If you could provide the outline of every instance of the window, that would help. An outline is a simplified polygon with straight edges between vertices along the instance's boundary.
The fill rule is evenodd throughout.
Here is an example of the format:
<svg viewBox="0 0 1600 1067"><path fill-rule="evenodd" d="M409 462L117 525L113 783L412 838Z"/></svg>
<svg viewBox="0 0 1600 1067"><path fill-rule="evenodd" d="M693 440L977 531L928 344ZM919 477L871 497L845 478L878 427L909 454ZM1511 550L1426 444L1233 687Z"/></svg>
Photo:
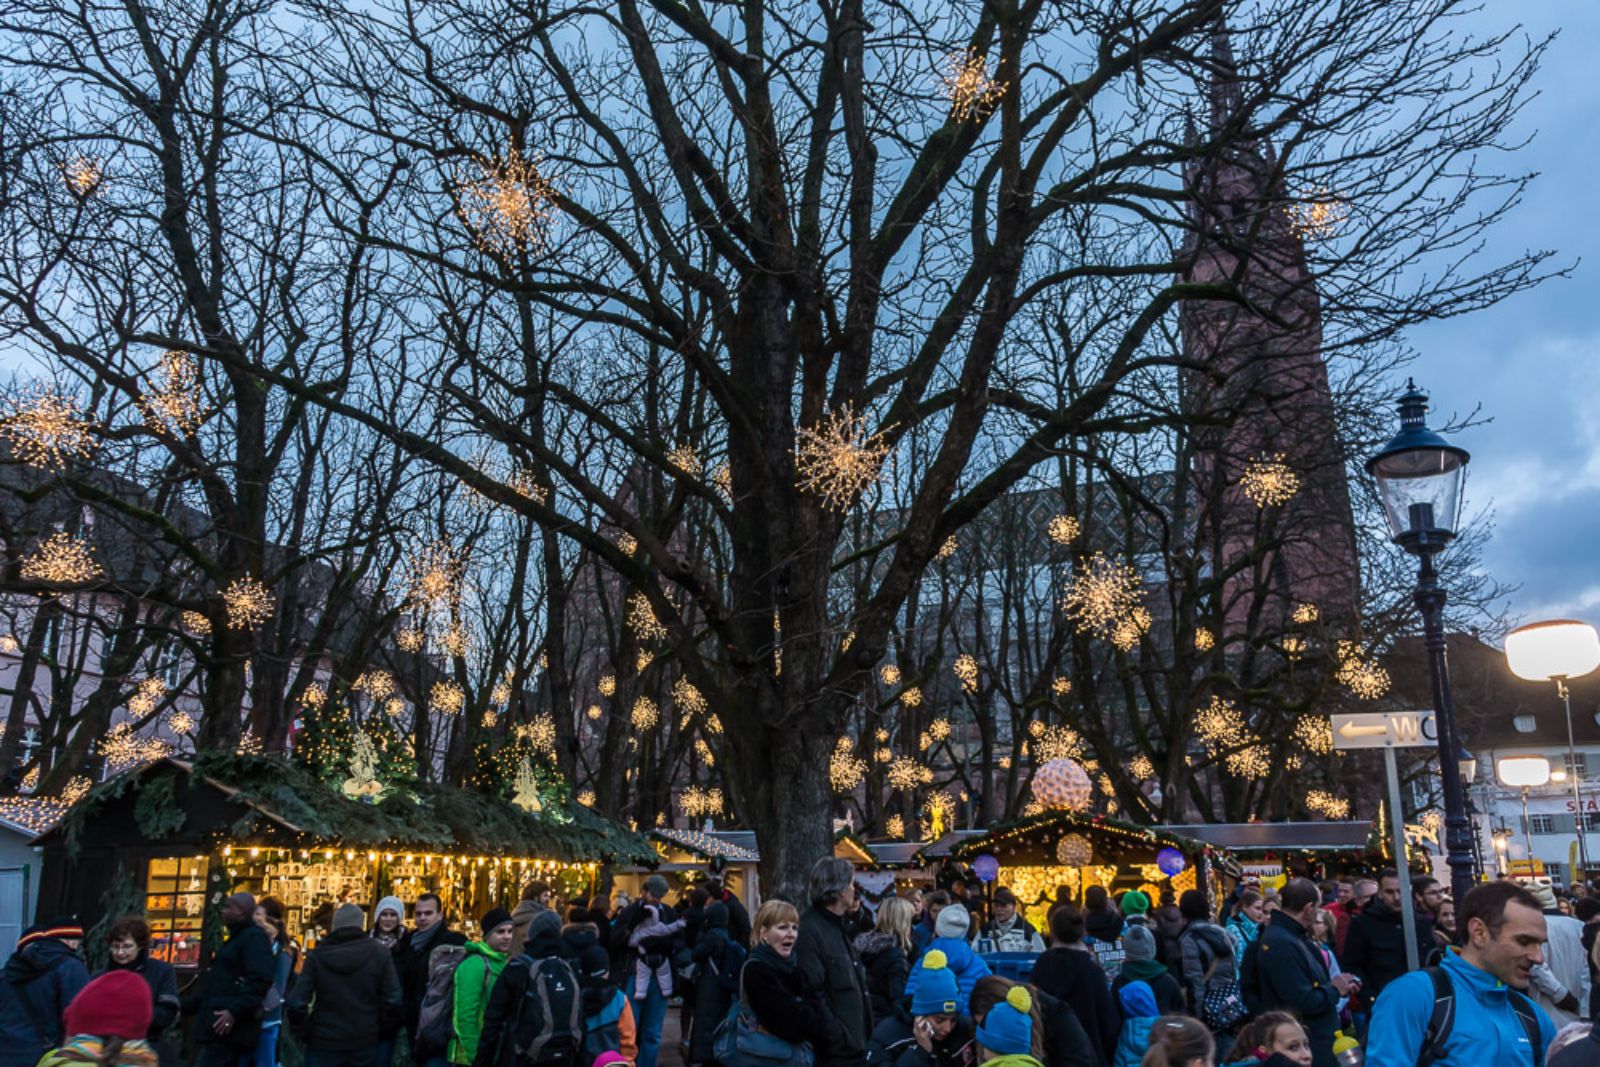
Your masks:
<svg viewBox="0 0 1600 1067"><path fill-rule="evenodd" d="M1535 716L1531 715L1518 715L1513 717L1512 723L1515 729L1520 733L1530 733L1534 732L1537 726L1537 721Z"/></svg>
<svg viewBox="0 0 1600 1067"><path fill-rule="evenodd" d="M202 917L206 895L208 860L202 856L149 860L146 883L146 912L151 931L150 956L181 967L196 967L199 961Z"/></svg>
<svg viewBox="0 0 1600 1067"><path fill-rule="evenodd" d="M1535 814L1530 816L1531 830L1532 834L1546 835L1555 833L1554 816L1547 814Z"/></svg>
<svg viewBox="0 0 1600 1067"><path fill-rule="evenodd" d="M1600 831L1600 812L1586 812L1584 815L1584 829L1588 832Z"/></svg>
<svg viewBox="0 0 1600 1067"><path fill-rule="evenodd" d="M1587 770L1587 753L1577 753L1575 754L1562 754L1562 764L1569 777L1569 781L1575 776L1578 781L1586 781L1588 777Z"/></svg>
<svg viewBox="0 0 1600 1067"><path fill-rule="evenodd" d="M1564 870L1564 865L1560 863L1546 862L1544 865L1546 874L1555 885L1561 885L1566 883L1568 879Z"/></svg>

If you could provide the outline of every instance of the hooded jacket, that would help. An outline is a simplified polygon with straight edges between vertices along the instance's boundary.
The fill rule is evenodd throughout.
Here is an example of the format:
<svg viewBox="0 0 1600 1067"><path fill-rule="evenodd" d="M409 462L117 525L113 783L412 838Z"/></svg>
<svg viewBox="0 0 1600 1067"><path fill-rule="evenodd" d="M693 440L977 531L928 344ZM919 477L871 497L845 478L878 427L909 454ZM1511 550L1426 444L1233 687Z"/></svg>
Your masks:
<svg viewBox="0 0 1600 1067"><path fill-rule="evenodd" d="M1071 1006L1101 1062L1110 1062L1114 1057L1120 1030L1120 1012L1110 993L1105 973L1090 952L1080 945L1058 945L1041 954L1030 977L1030 983L1050 996Z"/></svg>
<svg viewBox="0 0 1600 1067"><path fill-rule="evenodd" d="M1160 1014L1155 997L1148 983L1141 980L1131 980L1119 991L1119 1002L1124 1015L1113 1067L1138 1067L1149 1044L1149 1036L1156 1018Z"/></svg>
<svg viewBox="0 0 1600 1067"><path fill-rule="evenodd" d="M549 910L545 905L537 901L525 899L518 902L511 913L514 930L513 940L509 952L509 957L514 958L522 952L532 920L539 912Z"/></svg>
<svg viewBox="0 0 1600 1067"><path fill-rule="evenodd" d="M87 968L74 950L63 941L48 937L29 942L6 962L0 988L0 1064L4 1067L32 1067L47 1050L60 1044L64 1039L61 1020L64 1009L89 980Z"/></svg>
<svg viewBox="0 0 1600 1067"><path fill-rule="evenodd" d="M285 1011L297 1037L318 1051L352 1051L374 1048L396 1030L402 1001L399 980L390 951L360 928L335 930L310 952L285 1004Z"/></svg>
<svg viewBox="0 0 1600 1067"><path fill-rule="evenodd" d="M1555 1028L1543 1011L1533 1004L1543 1040L1541 1050L1530 1049L1527 1034L1509 998L1522 995L1451 950L1440 966L1450 978L1457 1004L1454 1022L1441 1058L1434 1061L1434 1067L1538 1067L1555 1036ZM1378 999L1371 1017L1365 1060L1366 1067L1413 1067L1418 1061L1435 998L1431 978L1420 970L1395 979Z"/></svg>
<svg viewBox="0 0 1600 1067"><path fill-rule="evenodd" d="M929 950L939 950L945 954L948 966L957 978L960 1012L965 1013L969 1010L972 991L978 980L993 973L986 962L976 954L964 938L935 937L929 946ZM908 997L915 993L919 970L911 973L905 984L904 995Z"/></svg>
<svg viewBox="0 0 1600 1067"><path fill-rule="evenodd" d="M229 926L229 936L219 949L197 983L198 993L185 998L185 1011L193 1004L196 1014L193 1033L197 1044L221 1043L243 1050L254 1049L259 1039L263 1000L274 979L275 963L268 934L247 917ZM215 1012L229 1011L236 1021L226 1034L217 1034L213 1028Z"/></svg>
<svg viewBox="0 0 1600 1067"><path fill-rule="evenodd" d="M1236 982L1238 977L1238 963L1231 942L1221 927L1209 921L1196 920L1190 922L1179 938L1182 982L1190 1013L1198 1013L1207 990L1228 982Z"/></svg>
<svg viewBox="0 0 1600 1067"><path fill-rule="evenodd" d="M807 989L820 995L821 1002L837 1022L837 1028L830 1027L825 1040L819 1040L815 1047L817 1067L839 1067L864 1063L872 1022L864 971L851 943L845 919L817 905L811 905L802 915L793 957Z"/></svg>
<svg viewBox="0 0 1600 1067"><path fill-rule="evenodd" d="M505 967L509 957L480 941L468 941L466 955L457 967L453 977L453 1034L447 1054L449 1061L456 1064L471 1064L476 1056L488 1004L495 984Z"/></svg>
<svg viewBox="0 0 1600 1067"><path fill-rule="evenodd" d="M910 968L910 958L893 935L875 930L855 936L853 943L866 971L868 995L874 1020L880 1023L892 1016L900 1017L909 1022L910 1017L903 1005Z"/></svg>

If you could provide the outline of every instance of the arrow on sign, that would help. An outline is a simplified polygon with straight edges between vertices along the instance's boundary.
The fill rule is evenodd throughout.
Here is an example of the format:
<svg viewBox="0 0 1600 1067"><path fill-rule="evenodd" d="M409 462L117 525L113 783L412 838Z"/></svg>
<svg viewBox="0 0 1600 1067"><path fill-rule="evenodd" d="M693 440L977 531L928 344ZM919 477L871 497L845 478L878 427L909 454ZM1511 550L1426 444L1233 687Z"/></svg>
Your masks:
<svg viewBox="0 0 1600 1067"><path fill-rule="evenodd" d="M1388 730L1387 725L1358 726L1353 723L1347 722L1339 728L1340 735L1349 738L1382 735L1387 734Z"/></svg>

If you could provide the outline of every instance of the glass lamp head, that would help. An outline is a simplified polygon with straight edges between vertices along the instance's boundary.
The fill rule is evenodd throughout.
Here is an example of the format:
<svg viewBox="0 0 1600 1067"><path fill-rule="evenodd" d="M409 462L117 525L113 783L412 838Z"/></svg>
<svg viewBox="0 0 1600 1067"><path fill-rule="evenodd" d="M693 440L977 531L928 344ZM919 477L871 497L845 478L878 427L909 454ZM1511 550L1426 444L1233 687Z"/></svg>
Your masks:
<svg viewBox="0 0 1600 1067"><path fill-rule="evenodd" d="M1410 549L1438 549L1456 535L1463 497L1461 490L1470 453L1450 443L1426 425L1427 397L1412 382L1397 404L1402 428L1366 465L1367 472L1375 479L1392 539Z"/></svg>
<svg viewBox="0 0 1600 1067"><path fill-rule="evenodd" d="M1508 633L1505 646L1508 664L1513 673L1522 678L1541 681L1582 677L1600 667L1600 635L1592 625L1577 620L1549 620L1520 627Z"/></svg>
<svg viewBox="0 0 1600 1067"><path fill-rule="evenodd" d="M1551 773L1550 763L1545 757L1537 756L1505 757L1498 762L1497 772L1501 782L1506 786L1518 788L1531 788L1545 785L1550 781Z"/></svg>

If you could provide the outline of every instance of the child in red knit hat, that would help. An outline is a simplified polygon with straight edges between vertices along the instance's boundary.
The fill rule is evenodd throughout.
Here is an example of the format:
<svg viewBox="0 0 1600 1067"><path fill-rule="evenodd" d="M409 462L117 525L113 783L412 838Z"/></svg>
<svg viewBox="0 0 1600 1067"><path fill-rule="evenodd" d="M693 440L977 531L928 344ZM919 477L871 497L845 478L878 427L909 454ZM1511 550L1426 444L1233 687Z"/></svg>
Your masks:
<svg viewBox="0 0 1600 1067"><path fill-rule="evenodd" d="M155 1067L159 1061L157 1053L145 1041L151 1022L153 1007L149 987L139 975L128 971L111 971L89 982L68 1005L63 1016L67 1038L64 1045L45 1054L37 1067L62 1067L75 1064L95 1064L107 1067Z"/></svg>

